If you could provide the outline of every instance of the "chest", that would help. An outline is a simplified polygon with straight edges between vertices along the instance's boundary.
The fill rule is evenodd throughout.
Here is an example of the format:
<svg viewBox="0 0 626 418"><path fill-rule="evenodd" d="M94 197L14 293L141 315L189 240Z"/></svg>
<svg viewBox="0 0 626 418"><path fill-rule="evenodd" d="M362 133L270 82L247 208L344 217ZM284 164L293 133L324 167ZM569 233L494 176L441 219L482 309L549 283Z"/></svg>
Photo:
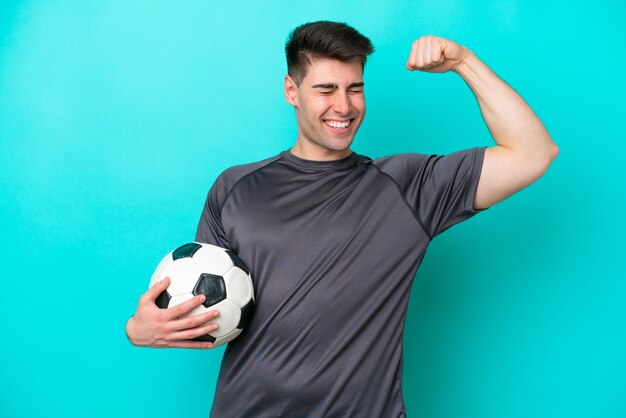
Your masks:
<svg viewBox="0 0 626 418"><path fill-rule="evenodd" d="M225 230L233 249L243 256L250 255L249 259L261 257L269 258L288 257L304 263L311 259L327 257L338 252L378 249L381 254L398 247L416 248L423 238L415 220L399 192L388 179L371 169L364 168L346 173L329 173L306 176L281 176L280 180L268 176L252 179L246 184L240 185L223 208L222 217ZM370 256L377 251L367 251Z"/></svg>

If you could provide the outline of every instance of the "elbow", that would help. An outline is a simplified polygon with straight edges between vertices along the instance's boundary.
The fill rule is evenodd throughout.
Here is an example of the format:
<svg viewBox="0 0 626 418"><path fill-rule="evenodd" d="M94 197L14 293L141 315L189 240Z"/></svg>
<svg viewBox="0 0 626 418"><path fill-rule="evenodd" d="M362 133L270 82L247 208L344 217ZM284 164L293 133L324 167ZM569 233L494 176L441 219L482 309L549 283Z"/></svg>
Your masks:
<svg viewBox="0 0 626 418"><path fill-rule="evenodd" d="M557 145L555 144L554 143L550 152L551 161L554 161L557 157L558 156L560 151Z"/></svg>
<svg viewBox="0 0 626 418"><path fill-rule="evenodd" d="M552 163L557 157L559 153L559 148L554 144L540 148L533 153L526 154L526 163L529 170L534 173L536 178L541 177L549 168Z"/></svg>
<svg viewBox="0 0 626 418"><path fill-rule="evenodd" d="M540 161L543 161L543 165L547 168L558 156L560 151L558 146L549 138L549 141L546 141L546 145L542 147L539 155L538 156Z"/></svg>
<svg viewBox="0 0 626 418"><path fill-rule="evenodd" d="M543 161L539 164L540 166L540 170L542 174L546 172L552 163L557 157L559 154L559 147L554 144L546 149L543 154L542 158L539 159L539 161Z"/></svg>

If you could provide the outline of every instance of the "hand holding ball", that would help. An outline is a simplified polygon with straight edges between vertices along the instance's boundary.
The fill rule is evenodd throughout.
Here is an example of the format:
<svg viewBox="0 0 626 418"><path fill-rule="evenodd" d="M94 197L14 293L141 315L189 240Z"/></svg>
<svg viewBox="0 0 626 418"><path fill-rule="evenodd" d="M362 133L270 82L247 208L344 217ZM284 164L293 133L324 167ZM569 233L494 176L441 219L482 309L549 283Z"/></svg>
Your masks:
<svg viewBox="0 0 626 418"><path fill-rule="evenodd" d="M254 294L252 281L247 267L234 252L213 245L195 242L186 244L167 254L157 267L150 282L150 287L167 277L171 278L169 285L155 300L156 305L163 309L179 305L201 294L206 297L205 302L180 318L185 318L212 310L218 310L221 315L213 322L218 324L219 328L213 332L193 338L197 341L211 341L214 347L227 343L239 335L246 326L254 309Z"/></svg>

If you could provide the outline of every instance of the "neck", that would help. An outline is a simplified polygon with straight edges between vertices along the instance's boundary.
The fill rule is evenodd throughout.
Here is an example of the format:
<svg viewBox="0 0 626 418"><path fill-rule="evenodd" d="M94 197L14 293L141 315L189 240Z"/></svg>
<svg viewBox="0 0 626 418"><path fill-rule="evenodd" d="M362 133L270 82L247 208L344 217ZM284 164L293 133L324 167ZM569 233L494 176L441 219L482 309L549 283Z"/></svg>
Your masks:
<svg viewBox="0 0 626 418"><path fill-rule="evenodd" d="M317 146L313 144L309 146L303 145L301 141L296 141L296 144L291 148L290 152L294 155L305 160L320 161L329 161L342 159L352 154L352 150L349 148L341 150L331 150Z"/></svg>

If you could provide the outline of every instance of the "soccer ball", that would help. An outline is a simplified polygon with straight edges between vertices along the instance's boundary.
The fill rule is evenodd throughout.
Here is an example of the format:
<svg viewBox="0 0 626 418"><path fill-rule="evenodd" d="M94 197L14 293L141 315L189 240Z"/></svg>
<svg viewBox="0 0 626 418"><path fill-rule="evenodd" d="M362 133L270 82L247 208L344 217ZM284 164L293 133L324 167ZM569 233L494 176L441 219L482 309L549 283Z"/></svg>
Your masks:
<svg viewBox="0 0 626 418"><path fill-rule="evenodd" d="M254 309L254 289L248 268L236 254L230 250L209 244L193 242L183 245L165 256L156 269L151 278L150 287L167 276L171 279L167 289L160 294L155 301L157 306L163 309L172 307L182 303L199 294L204 294L207 299L199 306L183 317L195 315L214 309L218 309L221 315L212 321L220 325L217 330L193 339L199 341L210 341L216 347L229 342L239 335L248 324Z"/></svg>

